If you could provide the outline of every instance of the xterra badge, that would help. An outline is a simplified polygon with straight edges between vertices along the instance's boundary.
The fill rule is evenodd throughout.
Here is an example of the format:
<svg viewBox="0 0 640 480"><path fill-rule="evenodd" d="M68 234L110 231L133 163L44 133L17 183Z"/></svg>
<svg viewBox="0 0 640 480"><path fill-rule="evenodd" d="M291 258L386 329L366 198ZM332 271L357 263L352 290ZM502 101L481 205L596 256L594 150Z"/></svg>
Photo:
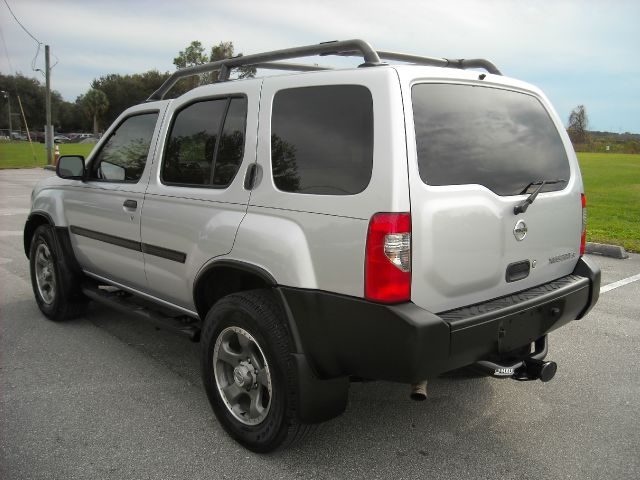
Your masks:
<svg viewBox="0 0 640 480"><path fill-rule="evenodd" d="M560 255L559 255L549 258L549 263L551 264L575 258L576 254L574 252L571 252Z"/></svg>

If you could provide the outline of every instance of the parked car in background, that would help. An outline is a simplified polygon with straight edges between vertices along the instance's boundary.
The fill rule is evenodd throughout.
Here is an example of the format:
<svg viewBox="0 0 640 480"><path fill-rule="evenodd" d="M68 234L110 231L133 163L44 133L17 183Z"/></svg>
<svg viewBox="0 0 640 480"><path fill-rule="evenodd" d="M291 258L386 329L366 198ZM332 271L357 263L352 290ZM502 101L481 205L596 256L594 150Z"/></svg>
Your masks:
<svg viewBox="0 0 640 480"><path fill-rule="evenodd" d="M54 137L54 143L68 143L70 142L70 138L64 135L57 135L55 136Z"/></svg>
<svg viewBox="0 0 640 480"><path fill-rule="evenodd" d="M93 134L87 133L77 133L73 134L69 134L69 139L70 137L69 143L93 143L97 142L99 138Z"/></svg>

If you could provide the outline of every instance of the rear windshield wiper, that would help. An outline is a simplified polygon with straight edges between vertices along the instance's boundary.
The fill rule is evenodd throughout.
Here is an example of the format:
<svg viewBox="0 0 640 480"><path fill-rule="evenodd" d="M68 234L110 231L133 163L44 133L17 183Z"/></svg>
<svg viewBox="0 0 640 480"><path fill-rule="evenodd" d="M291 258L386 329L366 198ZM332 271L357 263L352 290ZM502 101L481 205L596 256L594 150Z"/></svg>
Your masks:
<svg viewBox="0 0 640 480"><path fill-rule="evenodd" d="M559 183L567 181L564 179L557 179L553 180L544 180L532 182L527 185L522 191L521 194L524 194L531 186L538 185L538 186L525 200L518 204L514 206L514 214L517 215L526 212L527 208L531 205L537 196L544 187L546 185Z"/></svg>

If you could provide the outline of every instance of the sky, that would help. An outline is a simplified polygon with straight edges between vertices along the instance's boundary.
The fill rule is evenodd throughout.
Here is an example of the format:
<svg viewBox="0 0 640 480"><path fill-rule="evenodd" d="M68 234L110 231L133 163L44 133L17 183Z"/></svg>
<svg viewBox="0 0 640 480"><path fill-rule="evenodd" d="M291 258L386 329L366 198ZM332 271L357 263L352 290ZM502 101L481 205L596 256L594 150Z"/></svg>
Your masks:
<svg viewBox="0 0 640 480"><path fill-rule="evenodd" d="M566 124L571 109L582 103L587 109L590 130L640 133L640 0L549 0L347 1L319 0L307 1L133 0L6 0L21 23L43 44L50 44L53 56L52 87L70 102L86 91L93 79L110 73L129 74L151 70L174 71L173 58L193 40L200 40L207 48L222 41L233 41L236 51L246 54L335 40L362 38L378 49L436 57L490 59L506 75L535 84L545 92ZM17 72L43 80L42 73L31 71L38 44L24 32L11 15L4 0L0 0L0 29L1 33L0 70L4 75ZM309 63L345 65L345 59L331 61L327 57ZM35 60L36 68L45 70L42 48Z"/></svg>

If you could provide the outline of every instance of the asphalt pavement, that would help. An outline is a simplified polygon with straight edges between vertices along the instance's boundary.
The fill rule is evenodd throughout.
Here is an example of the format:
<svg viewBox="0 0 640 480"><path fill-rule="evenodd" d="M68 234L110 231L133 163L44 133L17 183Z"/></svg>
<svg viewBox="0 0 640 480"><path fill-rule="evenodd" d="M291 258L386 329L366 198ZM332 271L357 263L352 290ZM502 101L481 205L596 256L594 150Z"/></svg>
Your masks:
<svg viewBox="0 0 640 480"><path fill-rule="evenodd" d="M199 376L198 345L105 307L94 304L83 318L58 324L44 319L34 301L22 240L22 230L29 211L29 196L35 181L53 173L40 170L0 170L0 479L28 479L393 479L636 479L640 477L640 281L613 283L640 274L640 255L632 254L627 260L593 257L602 268L602 285L620 285L601 294L599 303L584 320L573 322L550 335L550 359L559 363L555 380L545 383L446 375L429 383L429 400L419 403L409 400L409 386L383 382L355 383L350 386L350 401L345 414L320 426L304 443L288 450L260 456L243 449L226 435L210 409Z"/></svg>

